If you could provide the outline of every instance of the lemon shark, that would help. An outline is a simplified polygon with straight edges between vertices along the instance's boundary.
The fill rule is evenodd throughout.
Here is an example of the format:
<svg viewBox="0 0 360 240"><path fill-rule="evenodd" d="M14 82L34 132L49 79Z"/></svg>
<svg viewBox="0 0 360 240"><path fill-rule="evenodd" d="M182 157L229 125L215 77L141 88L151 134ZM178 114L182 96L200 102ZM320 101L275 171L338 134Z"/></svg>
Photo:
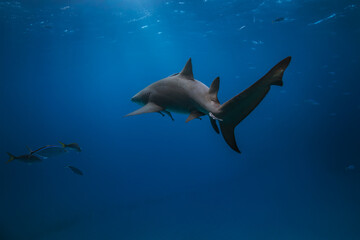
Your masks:
<svg viewBox="0 0 360 240"><path fill-rule="evenodd" d="M220 133L217 123L219 123L222 135L228 145L235 151L241 153L236 143L234 132L235 127L246 117L253 111L268 93L272 85L283 86L282 78L285 70L291 61L291 57L287 57L274 66L270 71L248 88L223 104L220 104L217 96L219 88L220 78L218 77L213 80L212 84L208 87L200 81L194 79L191 58L187 62L185 66L180 73L177 73L153 83L142 90L130 99L143 107L126 115L129 116L155 112L168 115L172 118L171 112L189 114L186 122L208 115L213 129L218 133Z"/></svg>

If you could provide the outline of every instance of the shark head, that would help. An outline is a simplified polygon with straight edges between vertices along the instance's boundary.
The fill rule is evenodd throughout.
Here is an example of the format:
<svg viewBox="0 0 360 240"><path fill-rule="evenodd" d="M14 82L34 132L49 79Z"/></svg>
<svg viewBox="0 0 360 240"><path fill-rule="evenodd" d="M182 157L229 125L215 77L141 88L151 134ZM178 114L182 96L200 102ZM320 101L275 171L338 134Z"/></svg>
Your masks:
<svg viewBox="0 0 360 240"><path fill-rule="evenodd" d="M139 92L131 98L131 101L136 103L140 105L146 105L144 104L148 103L150 94L150 92L146 90L148 89L145 89Z"/></svg>

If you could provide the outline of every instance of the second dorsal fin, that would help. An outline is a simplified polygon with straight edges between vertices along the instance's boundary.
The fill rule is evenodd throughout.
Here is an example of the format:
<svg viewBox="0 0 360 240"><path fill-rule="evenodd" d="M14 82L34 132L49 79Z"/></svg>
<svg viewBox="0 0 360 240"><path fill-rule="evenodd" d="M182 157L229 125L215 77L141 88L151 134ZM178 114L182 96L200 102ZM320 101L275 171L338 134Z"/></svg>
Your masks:
<svg viewBox="0 0 360 240"><path fill-rule="evenodd" d="M193 74L191 58L190 57L185 66L179 74L181 76L185 78L186 79L190 80L194 80L194 78Z"/></svg>
<svg viewBox="0 0 360 240"><path fill-rule="evenodd" d="M219 87L219 81L220 81L219 77L218 77L214 79L209 89L209 94L212 101L219 102L217 95L218 95Z"/></svg>

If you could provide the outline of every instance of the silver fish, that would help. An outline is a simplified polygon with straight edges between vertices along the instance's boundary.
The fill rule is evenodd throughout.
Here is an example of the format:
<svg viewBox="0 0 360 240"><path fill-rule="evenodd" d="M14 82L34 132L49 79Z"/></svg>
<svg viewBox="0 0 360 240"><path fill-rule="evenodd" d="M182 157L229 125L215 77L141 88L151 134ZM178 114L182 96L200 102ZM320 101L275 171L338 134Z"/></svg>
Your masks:
<svg viewBox="0 0 360 240"><path fill-rule="evenodd" d="M64 144L66 143L59 142L62 146L64 148L68 150L72 150L74 151L81 152L82 150L80 146L76 143Z"/></svg>
<svg viewBox="0 0 360 240"><path fill-rule="evenodd" d="M75 167L69 165L68 167L67 165L68 168L72 170L75 174L80 175L82 176L83 174L83 172L79 169Z"/></svg>
<svg viewBox="0 0 360 240"><path fill-rule="evenodd" d="M61 146L51 145L47 145L33 151L29 148L30 154L39 156L45 158L53 157L61 155L68 152L67 151L67 150Z"/></svg>
<svg viewBox="0 0 360 240"><path fill-rule="evenodd" d="M18 160L23 162L30 163L36 162L40 162L42 161L40 157L30 154L20 155L22 156L16 156L8 152L7 153L9 156L10 157L8 161L6 162L8 163L14 160Z"/></svg>

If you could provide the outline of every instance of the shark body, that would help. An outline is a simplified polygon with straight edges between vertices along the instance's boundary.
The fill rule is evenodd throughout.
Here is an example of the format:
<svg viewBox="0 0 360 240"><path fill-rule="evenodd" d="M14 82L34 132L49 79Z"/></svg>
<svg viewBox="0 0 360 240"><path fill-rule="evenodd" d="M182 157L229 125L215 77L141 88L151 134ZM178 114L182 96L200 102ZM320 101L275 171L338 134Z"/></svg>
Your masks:
<svg viewBox="0 0 360 240"><path fill-rule="evenodd" d="M177 73L153 83L142 90L130 99L143 107L125 116L131 116L145 113L158 112L162 114L165 113L172 118L171 112L183 113L189 115L186 121L187 122L205 115L209 115L210 122L214 130L218 133L220 133L217 123L218 120L220 126L221 132L228 145L235 151L240 153L235 140L234 129L263 99L270 89L271 85L283 86L282 80L283 74L290 62L291 57L287 57L281 61L275 66L265 75L248 88L239 94L223 104L220 104L217 96L219 88L220 81L219 77L215 78L210 87L208 87L200 81L194 79L192 68L191 57L187 62L185 66L180 73Z"/></svg>

